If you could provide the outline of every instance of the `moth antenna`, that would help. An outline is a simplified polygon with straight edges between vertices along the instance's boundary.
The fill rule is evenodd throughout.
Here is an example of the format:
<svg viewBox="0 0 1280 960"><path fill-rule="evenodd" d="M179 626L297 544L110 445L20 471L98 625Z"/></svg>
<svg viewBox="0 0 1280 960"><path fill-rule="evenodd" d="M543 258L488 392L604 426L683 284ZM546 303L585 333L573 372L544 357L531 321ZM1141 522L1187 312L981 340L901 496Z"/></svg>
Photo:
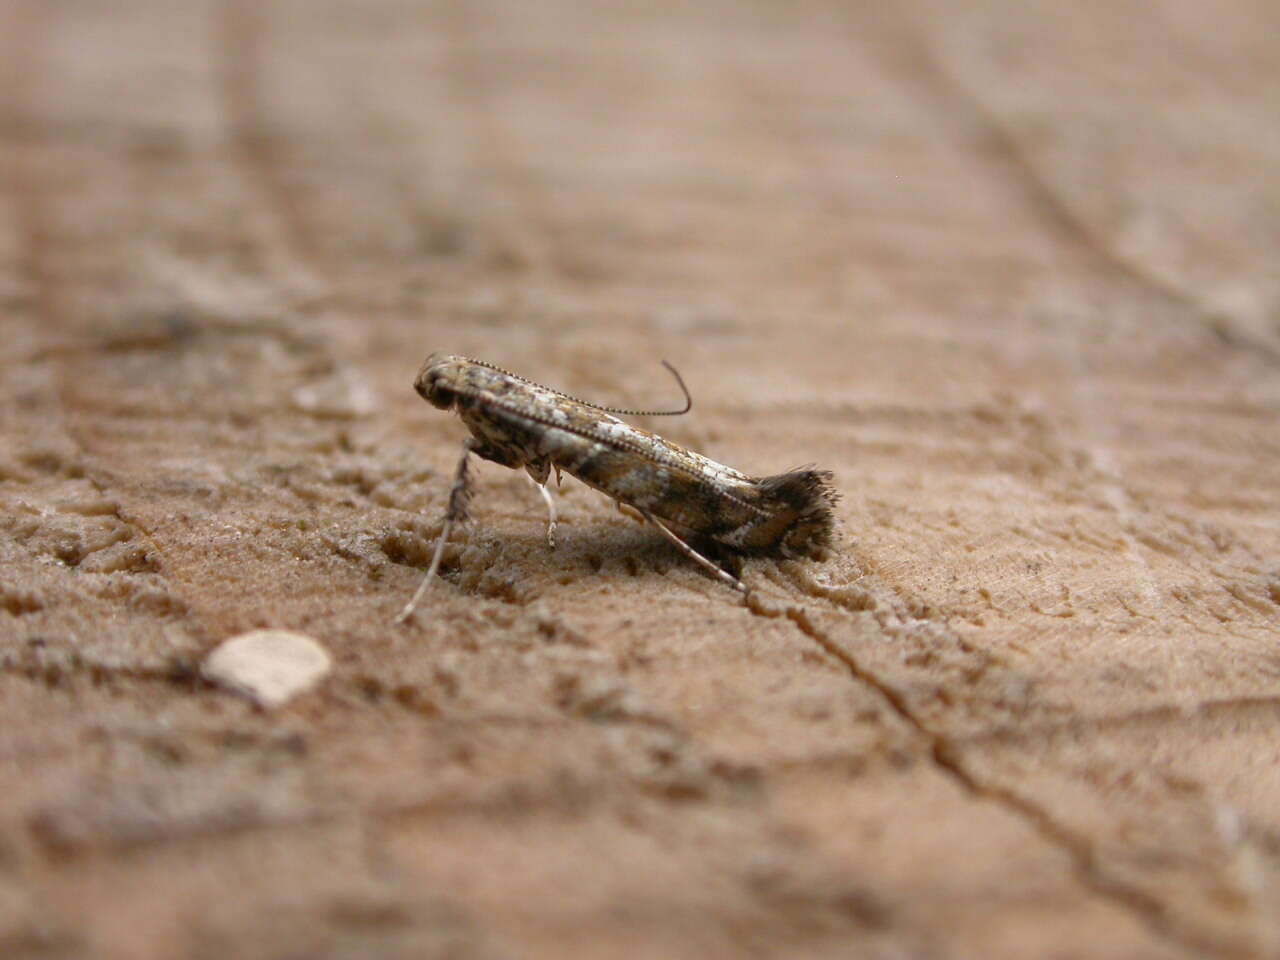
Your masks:
<svg viewBox="0 0 1280 960"><path fill-rule="evenodd" d="M664 359L660 362L673 376L685 397L685 405L682 409L662 411L628 409L599 405L546 386L513 373L510 371L487 362L470 358L464 358L470 363L496 371L514 379L549 391L574 402L603 412L631 416L672 416L683 415L692 409L692 397L681 376L674 366Z"/></svg>

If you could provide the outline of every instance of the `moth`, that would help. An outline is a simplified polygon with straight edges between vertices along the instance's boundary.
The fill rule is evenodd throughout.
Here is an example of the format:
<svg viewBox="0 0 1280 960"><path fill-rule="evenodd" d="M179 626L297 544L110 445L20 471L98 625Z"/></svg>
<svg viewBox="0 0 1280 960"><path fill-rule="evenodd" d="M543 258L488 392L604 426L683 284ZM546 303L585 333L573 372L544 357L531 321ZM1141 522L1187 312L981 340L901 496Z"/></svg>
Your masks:
<svg viewBox="0 0 1280 960"><path fill-rule="evenodd" d="M548 542L553 548L557 512L545 485L554 469L558 485L562 470L638 513L688 557L744 595L750 592L744 583L705 554L712 551L737 556L820 559L833 540L834 508L838 500L830 472L806 467L771 476L752 477L613 416L673 416L689 412L693 401L677 371L664 361L686 397L681 410L647 411L604 407L558 392L485 362L464 357L430 355L426 359L414 383L415 390L436 408L455 411L469 430L454 478L443 525L429 568L418 590L396 620L409 618L437 572L451 528L467 519L473 491L469 463L471 455L514 469L524 469L538 487L549 509Z"/></svg>

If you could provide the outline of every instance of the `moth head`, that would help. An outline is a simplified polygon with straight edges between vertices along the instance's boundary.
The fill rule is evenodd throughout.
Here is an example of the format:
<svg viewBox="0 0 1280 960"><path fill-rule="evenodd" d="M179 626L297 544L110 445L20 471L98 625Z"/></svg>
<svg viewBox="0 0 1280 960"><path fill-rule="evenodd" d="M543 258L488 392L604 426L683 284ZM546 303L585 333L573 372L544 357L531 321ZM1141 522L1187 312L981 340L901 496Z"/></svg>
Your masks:
<svg viewBox="0 0 1280 960"><path fill-rule="evenodd" d="M453 382L456 372L456 360L452 357L442 357L432 354L425 361L414 383L414 388L421 396L435 407L446 410L453 406L457 398L457 392L449 385Z"/></svg>

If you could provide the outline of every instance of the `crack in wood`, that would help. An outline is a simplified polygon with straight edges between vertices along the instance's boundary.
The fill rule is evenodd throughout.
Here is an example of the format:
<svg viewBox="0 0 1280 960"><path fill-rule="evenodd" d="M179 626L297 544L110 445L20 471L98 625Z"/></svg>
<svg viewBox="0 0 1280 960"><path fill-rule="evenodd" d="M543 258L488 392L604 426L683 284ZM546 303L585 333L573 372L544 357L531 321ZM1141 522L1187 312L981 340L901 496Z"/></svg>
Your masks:
<svg viewBox="0 0 1280 960"><path fill-rule="evenodd" d="M1000 120L980 96L947 71L942 59L920 35L920 31L899 23L891 23L880 13L868 18L893 39L880 48L894 50L894 55L883 59L899 80L917 89L935 103L937 114L954 118L967 127L974 149L986 157L997 171L994 180L1017 187L1026 209L1033 210L1066 250L1083 255L1099 273L1116 278L1190 320L1225 345L1265 357L1272 365L1280 361L1280 345L1248 333L1199 301L1190 292L1119 251L1072 206L1038 168L1017 136Z"/></svg>
<svg viewBox="0 0 1280 960"><path fill-rule="evenodd" d="M1089 838L1054 819L1047 810L1013 790L985 783L966 767L957 742L933 730L919 718L901 692L863 664L815 624L804 606L787 605L781 613L805 636L846 667L852 677L877 693L898 717L923 738L928 755L936 768L971 796L1001 806L1028 825L1051 846L1068 856L1081 883L1088 889L1138 918L1146 927L1163 940L1196 956L1207 949L1217 956L1245 959L1255 956L1256 951L1201 936L1178 925L1164 901L1136 887L1112 877L1101 867ZM777 616L753 605L752 612L764 616Z"/></svg>

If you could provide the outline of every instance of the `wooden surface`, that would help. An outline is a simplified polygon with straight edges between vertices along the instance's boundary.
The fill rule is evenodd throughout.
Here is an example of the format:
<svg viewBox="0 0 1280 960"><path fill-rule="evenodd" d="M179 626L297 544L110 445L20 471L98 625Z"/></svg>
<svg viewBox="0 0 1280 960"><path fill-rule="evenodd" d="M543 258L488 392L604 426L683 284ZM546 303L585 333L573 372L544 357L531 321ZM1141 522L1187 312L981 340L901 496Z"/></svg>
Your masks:
<svg viewBox="0 0 1280 960"><path fill-rule="evenodd" d="M437 2L401 0L0 0L0 952L6 957L747 957L1280 957L1280 37L1280 11L1270 0L971 4ZM755 474L817 461L837 474L843 544L826 564L750 563L744 576L769 597L750 609L592 491L565 481L560 547L546 550L541 504L524 477L486 464L471 526L415 624L391 623L426 565L463 430L409 389L430 350L476 355L603 404L662 405L677 399L658 359L676 361L696 397L691 416L650 424L679 442ZM322 688L271 714L197 679L201 657L222 639L256 626L303 630L326 646L336 667Z"/></svg>

